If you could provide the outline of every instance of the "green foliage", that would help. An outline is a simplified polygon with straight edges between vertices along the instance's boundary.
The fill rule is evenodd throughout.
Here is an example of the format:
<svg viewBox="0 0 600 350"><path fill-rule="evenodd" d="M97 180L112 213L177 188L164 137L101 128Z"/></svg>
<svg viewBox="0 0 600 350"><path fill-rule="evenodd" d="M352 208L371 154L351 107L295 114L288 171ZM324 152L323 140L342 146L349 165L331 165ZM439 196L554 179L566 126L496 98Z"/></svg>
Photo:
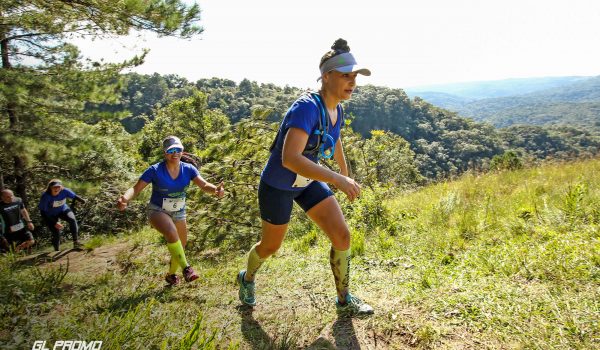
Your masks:
<svg viewBox="0 0 600 350"><path fill-rule="evenodd" d="M353 202L351 204L344 195L340 191L338 197L341 203L343 211L351 227L363 230L369 232L379 227L384 229L389 223L389 211L384 202L386 197L394 193L380 188L362 188L360 197Z"/></svg>
<svg viewBox="0 0 600 350"><path fill-rule="evenodd" d="M287 87L281 88L271 84L258 84L245 79L238 85L233 81L219 78L201 79L194 83L175 75L142 75L134 73L123 75L120 103L113 105L103 104L98 106L97 110L131 114L121 121L129 132L138 132L147 122L146 118L152 120L156 117L155 110L168 105L176 100L191 96L199 91L203 93L208 97L207 101L208 109L218 110L227 115L231 122L236 122L251 115L254 108L269 109L268 119L272 121L280 120L289 106L300 93L300 89Z"/></svg>
<svg viewBox="0 0 600 350"><path fill-rule="evenodd" d="M428 179L433 179L461 173L468 169L485 167L487 160L501 151L500 141L498 136L491 126L477 123L460 117L455 114L435 107L416 97L412 102L402 90L370 86L359 87L358 93L350 100L346 102L346 111L354 116L352 123L354 129L365 136L373 129L387 130L400 136L409 142L415 154L420 173Z"/></svg>
<svg viewBox="0 0 600 350"><path fill-rule="evenodd" d="M41 296L45 296L49 294L53 293L57 291L57 287L62 283L66 276L69 270L69 260L68 258L65 265L60 264L58 268L54 268L43 271L36 267L33 271L33 281L34 279L33 291Z"/></svg>
<svg viewBox="0 0 600 350"><path fill-rule="evenodd" d="M201 32L202 28L196 25L200 12L198 5L187 6L178 1L151 1L133 0L124 2L88 1L48 1L35 0L26 2L16 1L4 1L0 7L0 20L3 24L0 28L2 66L0 70L0 109L3 121L0 125L0 142L3 159L0 170L0 174L9 186L28 204L30 192L37 192L38 178L30 179L36 165L29 165L32 155L28 146L35 146L39 142L46 145L78 148L76 144L68 145L62 138L73 120L96 122L107 117L107 113L98 113L93 109L84 110L83 106L115 102L115 91L118 86L120 69L141 64L144 54L118 64L104 64L81 59L78 49L67 41L76 37L126 35L131 30L152 31L160 36L169 35L188 38ZM108 144L104 149L86 149L78 165L86 166L92 163L94 171L110 164L97 164L109 157L101 152L113 148ZM72 157L65 162L47 162L46 168L63 170L66 164L72 169ZM54 154L38 153L44 163L48 159L54 161ZM111 167L111 172L117 172L118 168ZM91 181L96 180L98 176L91 176Z"/></svg>
<svg viewBox="0 0 600 350"><path fill-rule="evenodd" d="M50 117L34 122L29 130L36 130L35 134L25 134L18 137L7 135L6 139L11 142L26 155L26 170L29 183L27 194L30 199L28 208L39 230L43 228L36 205L49 180L53 178L59 178L79 195L88 200L84 205L79 203L74 208L81 228L84 234L118 232L138 227L144 214L142 207L134 204L126 214L121 213L116 210L115 202L124 185L133 181L138 158L129 147L132 139L119 124L107 121L92 125L73 120L63 119L59 117ZM7 187L15 189L17 179L9 172L4 178ZM0 159L9 160L11 156L8 149L0 149ZM39 231L37 236L48 237Z"/></svg>
<svg viewBox="0 0 600 350"><path fill-rule="evenodd" d="M197 212L192 217L200 232L201 237L193 243L201 247L208 245L228 246L232 248L247 248L257 240L260 229L260 222L256 198L261 170L269 156L269 148L276 132L276 126L265 121L266 111L257 109L253 112L252 117L244 119L218 133L212 134L207 141L207 148L198 154L204 160L201 170L202 176L214 183L224 182L226 195L223 199L216 201L208 196L197 197L197 204L192 204L192 209Z"/></svg>
<svg viewBox="0 0 600 350"><path fill-rule="evenodd" d="M295 229L305 228L306 239L286 240L279 253L264 264L257 277L257 295L262 306L251 311L238 306L237 289L232 279L245 263L245 253L224 251L216 258L207 260L206 255L188 254L189 261L202 275L193 285L184 284L174 288L164 287L163 276L168 264L168 255L156 232L149 228L114 245L104 244L104 253L112 252L121 268L96 273L91 269L75 272L78 267L115 267L73 252L68 275L61 280L51 276L49 262L11 255L0 258L0 321L4 326L0 336L1 348L30 348L30 339L102 339L106 348L250 348L263 349L330 348L372 344L373 334L381 347L399 343L424 348L468 348L486 344L517 348L588 349L596 348L598 287L600 264L598 229L594 209L600 201L600 161L592 160L478 175L468 174L455 181L431 185L406 193L369 194L351 204L357 211L379 213L375 202L383 202L385 220L370 219L370 227L351 218L354 255L351 274L351 291L377 309L367 328L355 326L364 321L338 319L333 302L335 291L327 260L330 244L319 244L316 227L295 225ZM51 293L39 294L36 268L56 285ZM578 219L570 220L565 208L571 208ZM397 228L393 236L384 229L393 224ZM301 241L311 248L298 249ZM432 220L437 215L444 215L443 220ZM354 213L346 206L343 213Z"/></svg>
<svg viewBox="0 0 600 350"><path fill-rule="evenodd" d="M229 122L226 116L219 112L208 109L206 97L203 93L195 92L192 96L177 100L170 104L157 110L155 119L145 126L141 135L141 143L139 149L140 153L145 160L153 162L163 158L162 141L166 136L175 135L179 137L183 143L186 151L193 154L197 154L207 146L206 141L209 136L221 132L229 127Z"/></svg>
<svg viewBox="0 0 600 350"><path fill-rule="evenodd" d="M583 183L579 183L569 187L565 195L563 211L570 220L574 220L581 216L583 209L583 201L587 191L587 186Z"/></svg>
<svg viewBox="0 0 600 350"><path fill-rule="evenodd" d="M495 338L525 347L572 348L592 348L595 326L594 315L599 266L596 240L598 227L592 209L600 198L595 186L600 182L598 160L549 165L539 168L514 170L482 176L466 175L457 182L441 183L396 198L390 202L390 211L414 213L403 218L405 228L399 232L397 242L391 248L387 240L367 247L366 256L386 256L385 252L391 250L418 268L380 269L380 277L396 274L401 277L385 287L388 301L390 293L419 307L444 316L448 321L434 322L433 329L461 329L451 325L455 323L486 330L477 334L486 339ZM438 347L442 344L451 344L443 332L434 336L428 346ZM375 275L377 270L369 269L369 275ZM544 331L540 331L539 324L544 324Z"/></svg>
<svg viewBox="0 0 600 350"><path fill-rule="evenodd" d="M167 341L163 342L161 349L174 349L181 350L200 349L209 350L220 349L217 337L217 331L208 332L204 323L203 315L200 314L189 331L178 343L172 344L167 344Z"/></svg>
<svg viewBox="0 0 600 350"><path fill-rule="evenodd" d="M420 183L423 179L418 170L414 161L415 155L407 142L399 136L392 133L378 130L372 130L370 139L364 139L355 136L351 141L345 143L345 149L346 157L353 171L356 180L363 185L372 186L379 185L394 187L398 189L408 188ZM352 131L344 132L344 136Z"/></svg>
<svg viewBox="0 0 600 350"><path fill-rule="evenodd" d="M411 101L402 90L370 86L359 87L357 95L344 103L346 115L351 117L353 129L365 137L382 139L378 142L367 141L362 146L346 147L350 151L355 147L364 148L372 152L376 150L376 144L389 144L390 148L382 152L382 156L403 159L410 157L408 147L414 152L420 174L430 180L458 175L469 169L487 169L491 158L508 150L517 150L526 158L543 159L549 157L565 159L598 154L600 147L599 136L590 131L571 127L541 127L530 129L517 127L504 131L460 117L456 114L433 106L418 97ZM195 84L173 75L163 76L156 75L149 76L132 74L126 75L121 106L116 111L131 110L132 116L124 122L130 131L137 131L148 117L151 121L155 116L154 107L166 106L174 100L174 96L191 96L197 89L207 94L207 108L221 110L233 123L250 115L253 109L269 109L267 120L279 121L292 101L298 96L301 90L288 87L280 88L270 84L260 84L245 79L238 85L231 80L215 78L198 80ZM350 162L362 160L362 164L352 164L353 169L358 167L374 169L368 173L371 179L361 179L371 183L378 173L375 166L367 166L364 155L357 154ZM347 146L352 142L353 134L345 130L345 135L351 138L345 141ZM397 176L403 174L410 178L412 173L401 171L392 173ZM383 130L385 135L371 135L371 130ZM400 139L406 140L410 146L402 146ZM551 137L550 144L540 141ZM408 179L392 179L404 182Z"/></svg>
<svg viewBox="0 0 600 350"><path fill-rule="evenodd" d="M515 170L523 168L523 163L521 159L516 152L512 151L506 151L501 156L497 155L493 157L490 163L490 169L499 171L502 170Z"/></svg>
<svg viewBox="0 0 600 350"><path fill-rule="evenodd" d="M431 92L411 92L411 96L415 95L419 96L433 104L456 112L463 116L472 118L478 121L490 123L499 128L508 127L514 125L556 125L600 126L598 121L597 112L600 105L600 77L552 77L550 78L514 79L496 81L454 84L431 87Z"/></svg>
<svg viewBox="0 0 600 350"><path fill-rule="evenodd" d="M352 256L354 257L359 256L363 256L365 253L365 232L359 229L357 230L353 230L351 237L350 247Z"/></svg>
<svg viewBox="0 0 600 350"><path fill-rule="evenodd" d="M500 129L500 134L507 144L509 148L530 158L537 159L558 159L567 160L576 158L591 157L597 155L600 151L600 132L590 128L563 126L554 126L548 127L521 125L516 125L504 129Z"/></svg>
<svg viewBox="0 0 600 350"><path fill-rule="evenodd" d="M300 238L295 241L294 246L297 251L307 253L312 248L316 245L320 231L316 225L312 225L312 227L309 231L304 233Z"/></svg>

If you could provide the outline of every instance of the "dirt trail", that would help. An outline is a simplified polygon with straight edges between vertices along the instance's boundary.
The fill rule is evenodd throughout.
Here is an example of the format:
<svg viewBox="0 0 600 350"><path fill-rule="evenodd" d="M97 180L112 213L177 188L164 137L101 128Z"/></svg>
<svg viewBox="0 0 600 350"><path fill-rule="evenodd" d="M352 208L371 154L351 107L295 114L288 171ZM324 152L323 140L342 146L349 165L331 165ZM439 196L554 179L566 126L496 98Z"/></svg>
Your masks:
<svg viewBox="0 0 600 350"><path fill-rule="evenodd" d="M170 292L174 295L183 294L188 301L203 299L202 304L211 305L206 311L207 321L221 324L224 319L230 319L233 326L227 330L229 339L240 343L242 349L255 349L268 348L274 344L285 343L285 338L290 336L296 340L298 348L309 349L334 349L357 350L384 349L411 349L415 343L404 333L388 334L380 329L381 320L379 315L365 319L335 318L332 314L333 309L330 290L324 287L324 283L317 283L330 277L328 269L321 267L313 268L313 264L320 263L316 259L308 268L314 276L307 282L290 281L286 273L272 273L269 285L263 278L264 290L260 291L261 305L254 308L249 308L239 305L237 298L237 286L232 283L223 283L223 278L220 274L207 278L202 278L193 285L184 284ZM29 255L18 259L20 264L46 269L55 268L69 263L69 274L83 274L87 278L93 278L118 269L120 275L132 273L122 269L122 264L134 256L138 258L152 252L129 242L115 242L98 247L91 251L68 249L58 252L45 252ZM290 284L304 286L301 291L291 288L282 287ZM201 252L202 260L210 259L210 255L215 252ZM382 315L386 314L383 306L376 304L378 312ZM308 297L299 297L299 293L309 295ZM228 274L233 276L233 271L226 270Z"/></svg>
<svg viewBox="0 0 600 350"><path fill-rule="evenodd" d="M107 245L96 248L91 251L70 249L66 249L56 252L47 252L37 253L23 257L18 260L21 264L31 266L37 266L41 268L54 268L63 265L69 264L69 273L83 273L87 275L99 275L117 268L117 257L120 252L130 249L131 244L127 242L121 242L115 244Z"/></svg>

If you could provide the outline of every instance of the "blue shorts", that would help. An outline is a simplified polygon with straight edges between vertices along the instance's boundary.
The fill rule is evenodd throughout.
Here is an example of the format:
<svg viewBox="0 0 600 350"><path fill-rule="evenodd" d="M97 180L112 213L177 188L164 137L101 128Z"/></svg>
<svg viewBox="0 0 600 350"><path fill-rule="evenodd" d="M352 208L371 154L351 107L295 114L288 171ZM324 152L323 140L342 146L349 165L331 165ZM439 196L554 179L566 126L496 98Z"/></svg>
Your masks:
<svg viewBox="0 0 600 350"><path fill-rule="evenodd" d="M160 212L164 213L168 215L172 218L173 221L178 221L185 220L186 218L186 212L185 208L182 209L178 211L172 212L164 210L163 208L152 203L148 203L148 205L146 209L146 213L149 220L150 216L155 212Z"/></svg>
<svg viewBox="0 0 600 350"><path fill-rule="evenodd" d="M262 219L272 224L277 225L287 224L290 220L294 200L305 212L306 212L326 198L333 195L332 190L325 183L318 181L314 181L301 191L293 191L281 190L273 187L261 180L259 185L258 194L260 213Z"/></svg>

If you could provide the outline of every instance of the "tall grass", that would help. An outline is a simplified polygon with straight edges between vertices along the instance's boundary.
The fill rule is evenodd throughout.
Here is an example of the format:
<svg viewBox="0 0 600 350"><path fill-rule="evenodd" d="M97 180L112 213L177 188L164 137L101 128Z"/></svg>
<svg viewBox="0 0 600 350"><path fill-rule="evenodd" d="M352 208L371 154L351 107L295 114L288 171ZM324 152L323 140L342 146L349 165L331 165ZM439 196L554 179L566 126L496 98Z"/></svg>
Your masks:
<svg viewBox="0 0 600 350"><path fill-rule="evenodd" d="M454 315L448 319L444 316L436 326L449 334L467 327L470 338L488 339L517 348L575 348L586 349L600 346L599 342L600 254L598 209L600 205L600 161L589 161L554 165L481 176L467 175L458 181L434 185L412 194L395 198L388 202L391 212L412 213L403 220L404 236L396 250L417 267L416 272L407 272L408 276L416 273L417 285L406 283L395 286L397 292L409 286L416 286L407 296L408 300L423 305L428 311L440 315ZM445 339L442 335L436 342L443 345Z"/></svg>
<svg viewBox="0 0 600 350"><path fill-rule="evenodd" d="M245 252L221 252L208 260L190 252L188 260L202 276L199 280L170 289L163 281L169 257L161 236L149 228L121 240L116 251L102 262L108 268L99 272L77 272L76 266L90 262L101 245L101 254L110 254L111 240L96 240L78 261L24 264L20 255L0 256L0 348L30 348L35 340L103 340L105 349L258 349L343 348L348 344L362 344L366 348L475 349L600 349L600 161L595 160L483 175L468 174L457 181L436 184L408 194L394 194L393 189L365 189L361 197L352 204L339 197L352 233L351 291L375 307L375 316L365 321L337 321L334 306L335 289L328 262L330 243L320 230L300 217L292 220L290 236L279 251L264 264L256 278L258 307L249 311L239 306L234 278L245 263Z"/></svg>

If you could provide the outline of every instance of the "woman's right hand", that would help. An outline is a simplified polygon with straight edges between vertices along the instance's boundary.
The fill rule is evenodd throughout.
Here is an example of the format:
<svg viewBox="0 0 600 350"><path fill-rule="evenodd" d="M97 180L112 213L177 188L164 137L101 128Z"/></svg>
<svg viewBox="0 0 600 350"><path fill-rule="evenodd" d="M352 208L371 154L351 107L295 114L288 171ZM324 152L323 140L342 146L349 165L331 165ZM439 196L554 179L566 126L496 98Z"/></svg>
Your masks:
<svg viewBox="0 0 600 350"><path fill-rule="evenodd" d="M118 199L117 206L120 211L124 211L126 209L128 202L122 194Z"/></svg>
<svg viewBox="0 0 600 350"><path fill-rule="evenodd" d="M351 202L355 200L360 195L361 189L359 184L353 179L349 177L339 174L337 174L336 178L333 184L336 187L346 194L348 198Z"/></svg>
<svg viewBox="0 0 600 350"><path fill-rule="evenodd" d="M56 229L61 230L65 227L60 223L59 224L58 222L54 225Z"/></svg>

